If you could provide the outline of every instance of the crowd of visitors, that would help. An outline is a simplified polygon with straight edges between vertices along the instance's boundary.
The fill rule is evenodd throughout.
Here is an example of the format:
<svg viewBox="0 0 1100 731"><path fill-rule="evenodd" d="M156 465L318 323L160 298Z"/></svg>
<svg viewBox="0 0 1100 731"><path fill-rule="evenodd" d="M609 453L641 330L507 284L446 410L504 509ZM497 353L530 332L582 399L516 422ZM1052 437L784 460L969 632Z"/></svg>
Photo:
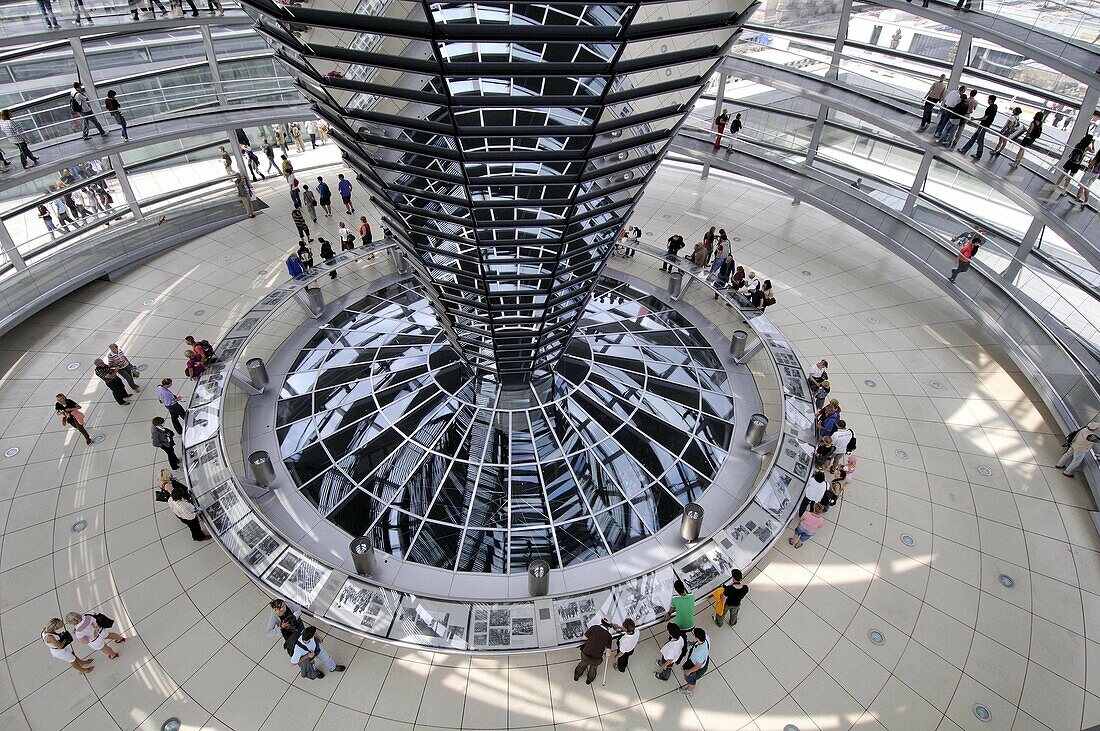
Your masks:
<svg viewBox="0 0 1100 731"><path fill-rule="evenodd" d="M774 287L770 279L761 279L753 269L746 272L744 266L736 264L729 239L725 230L712 225L699 242L695 244L692 252L683 258L704 272L706 279L712 283L715 289L714 299L718 300L721 291L728 290L740 301L763 311L776 303ZM674 265L686 245L682 235L674 234L666 241L666 254L661 267L661 271L672 271Z"/></svg>

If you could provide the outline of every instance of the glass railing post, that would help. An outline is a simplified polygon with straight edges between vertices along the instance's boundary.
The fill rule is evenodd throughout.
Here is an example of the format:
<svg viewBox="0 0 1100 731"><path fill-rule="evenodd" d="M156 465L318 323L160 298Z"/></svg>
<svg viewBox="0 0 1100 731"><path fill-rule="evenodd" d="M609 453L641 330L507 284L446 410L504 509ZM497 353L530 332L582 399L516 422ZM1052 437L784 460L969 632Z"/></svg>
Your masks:
<svg viewBox="0 0 1100 731"><path fill-rule="evenodd" d="M907 197L903 209L903 213L907 216L913 216L919 196L925 184L932 163L935 158L935 152L931 150L926 150L923 154Z"/></svg>

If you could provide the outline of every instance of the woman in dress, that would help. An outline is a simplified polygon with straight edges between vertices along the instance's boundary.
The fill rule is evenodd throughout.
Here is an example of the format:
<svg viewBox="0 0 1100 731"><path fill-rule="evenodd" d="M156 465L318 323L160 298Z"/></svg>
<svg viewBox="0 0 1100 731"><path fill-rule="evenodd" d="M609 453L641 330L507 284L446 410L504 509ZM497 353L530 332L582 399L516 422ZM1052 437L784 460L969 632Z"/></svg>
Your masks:
<svg viewBox="0 0 1100 731"><path fill-rule="evenodd" d="M65 628L64 622L58 618L53 618L42 630L41 637L53 657L66 662L83 675L93 671L93 662L91 658L85 660L76 656L72 646L73 637Z"/></svg>
<svg viewBox="0 0 1100 731"><path fill-rule="evenodd" d="M115 659L120 655L108 646L106 642L125 643L125 639L122 635L99 625L95 614L70 612L65 616L65 621L74 628L73 634L75 638L80 640L92 651L101 651L111 659ZM113 626L113 619L110 624Z"/></svg>

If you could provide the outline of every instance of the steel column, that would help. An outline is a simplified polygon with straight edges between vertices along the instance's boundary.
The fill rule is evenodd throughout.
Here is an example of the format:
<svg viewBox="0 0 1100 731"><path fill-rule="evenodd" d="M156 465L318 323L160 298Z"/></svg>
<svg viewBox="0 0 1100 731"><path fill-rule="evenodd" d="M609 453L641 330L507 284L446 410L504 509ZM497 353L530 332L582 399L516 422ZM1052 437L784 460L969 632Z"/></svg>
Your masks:
<svg viewBox="0 0 1100 731"><path fill-rule="evenodd" d="M1089 130L1092 123L1092 118L1095 113L1097 105L1100 101L1100 84L1095 84L1086 88L1081 106L1078 114L1070 129L1068 143L1059 160L1059 167L1066 162L1073 147ZM1085 162L1090 159L1090 155L1086 149Z"/></svg>
<svg viewBox="0 0 1100 731"><path fill-rule="evenodd" d="M227 99L217 62L210 29L209 25L201 25L200 30L206 57L211 74L214 90L220 106L227 106Z"/></svg>
<svg viewBox="0 0 1100 731"><path fill-rule="evenodd" d="M124 198L135 220L142 220L144 216L131 186L121 158L117 153L108 156L113 171L118 182Z"/></svg>
<svg viewBox="0 0 1100 731"><path fill-rule="evenodd" d="M6 224L0 221L0 247L7 256L12 265L16 271L21 271L27 268L27 265L19 252L15 243L7 229Z"/></svg>
<svg viewBox="0 0 1100 731"><path fill-rule="evenodd" d="M926 181L931 164L935 157L935 153L929 150L924 152L921 161L915 174L914 182L911 187L903 208L903 213L908 216L912 216L921 191Z"/></svg>
<svg viewBox="0 0 1100 731"><path fill-rule="evenodd" d="M1005 271L1001 274L1002 278L1010 282L1014 282L1017 276L1022 269L1025 261L1037 243L1045 227L1039 219L1034 219L1022 238L1011 261Z"/></svg>
<svg viewBox="0 0 1100 731"><path fill-rule="evenodd" d="M69 44L72 51L79 81L84 87L94 114L99 115L102 111L99 98L82 44L81 38L74 37L69 39ZM73 90L70 85L69 91Z"/></svg>

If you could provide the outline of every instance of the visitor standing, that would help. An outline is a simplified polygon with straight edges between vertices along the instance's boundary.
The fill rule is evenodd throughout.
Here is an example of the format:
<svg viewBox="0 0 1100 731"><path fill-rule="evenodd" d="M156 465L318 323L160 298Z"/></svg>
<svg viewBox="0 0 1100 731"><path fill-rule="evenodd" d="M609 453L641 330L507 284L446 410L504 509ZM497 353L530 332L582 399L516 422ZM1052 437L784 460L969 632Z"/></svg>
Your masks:
<svg viewBox="0 0 1100 731"><path fill-rule="evenodd" d="M714 149L716 150L720 148L722 144L722 140L726 125L730 122L730 116L727 110L723 108L720 114L715 118L714 123L716 131L716 136L714 144Z"/></svg>
<svg viewBox="0 0 1100 731"><path fill-rule="evenodd" d="M285 641L291 637L302 632L306 628L301 618L301 607L295 603L282 599L274 599L268 604L272 611L269 616L265 634L269 638L273 638L280 634Z"/></svg>
<svg viewBox="0 0 1100 731"><path fill-rule="evenodd" d="M115 369L111 368L103 359L97 359L94 361L95 367L95 374L103 380L111 391L114 398L119 405L130 405L126 399L134 395L126 391L125 385Z"/></svg>
<svg viewBox="0 0 1100 731"><path fill-rule="evenodd" d="M1063 469L1063 474L1072 477L1082 466L1085 459L1100 442L1100 422L1090 422L1085 426L1068 435L1062 447L1066 450L1055 466Z"/></svg>
<svg viewBox="0 0 1100 731"><path fill-rule="evenodd" d="M73 647L73 636L65 628L64 622L59 618L54 618L41 630L41 638L50 651L52 656L69 664L76 670L82 674L87 674L93 671L93 658L83 659L76 656Z"/></svg>
<svg viewBox="0 0 1100 731"><path fill-rule="evenodd" d="M628 617L619 625L612 623L608 623L609 628L622 633L617 640L617 647L615 655L615 667L620 672L625 672L628 666L629 660L633 654L640 640L640 635L637 631L635 620Z"/></svg>
<svg viewBox="0 0 1100 731"><path fill-rule="evenodd" d="M798 511L798 516L800 517L812 506L821 503L828 488L828 484L823 470L817 470L812 475L807 485L804 496Z"/></svg>
<svg viewBox="0 0 1100 731"><path fill-rule="evenodd" d="M365 216L360 216L360 224L358 230L361 242L364 248L372 243L372 233L371 228Z"/></svg>
<svg viewBox="0 0 1100 731"><path fill-rule="evenodd" d="M998 111L998 107L995 96L990 95L987 100L987 105L978 123L977 129L965 145L963 145L958 151L964 154L969 150L972 145L977 144L977 149L975 153L972 157L976 160L981 160L984 150L984 142L986 134L993 124L996 118Z"/></svg>
<svg viewBox="0 0 1100 731"><path fill-rule="evenodd" d="M741 118L741 113L736 113L730 125L728 132L729 141L726 152L728 155L732 153L734 149L734 142L737 136L743 128L743 124Z"/></svg>
<svg viewBox="0 0 1100 731"><path fill-rule="evenodd" d="M330 242L327 239L319 238L321 244L320 255L323 261L327 263L335 257L335 253ZM330 279L337 279L337 273L334 268L330 273Z"/></svg>
<svg viewBox="0 0 1100 731"><path fill-rule="evenodd" d="M163 417L155 417L152 419L151 434L151 441L153 446L164 451L168 458L170 466L172 470L178 470L182 464L179 457L175 451L175 439L171 431L164 426L165 421Z"/></svg>
<svg viewBox="0 0 1100 731"><path fill-rule="evenodd" d="M116 370L118 373L134 391L140 391L140 387L136 384L135 379L140 377L140 371L133 365L124 351L115 343L111 343L107 353L107 364Z"/></svg>
<svg viewBox="0 0 1100 731"><path fill-rule="evenodd" d="M157 388L156 392L158 399L166 409L171 417L174 429L177 434L183 435L183 420L187 417L187 412L180 402L178 396L171 390L173 382L171 378L165 378Z"/></svg>
<svg viewBox="0 0 1100 731"><path fill-rule="evenodd" d="M789 539L789 543L795 548L799 548L821 528L825 521L822 515L823 507L820 503L815 503L809 511L803 515L794 530L794 535Z"/></svg>
<svg viewBox="0 0 1100 731"><path fill-rule="evenodd" d="M688 658L684 666L684 675L685 683L678 691L687 696L692 696L698 681L706 671L709 665L710 643L704 629L697 626L693 631L694 640L688 652Z"/></svg>
<svg viewBox="0 0 1100 731"><path fill-rule="evenodd" d="M313 240L310 235L310 231L307 225L302 210L297 207L292 210L291 214L292 220L296 228L299 238L312 242Z"/></svg>
<svg viewBox="0 0 1100 731"><path fill-rule="evenodd" d="M597 676L599 666L603 663L612 646L613 639L608 627L603 624L604 620L596 621L587 628L584 635L585 641L580 650L581 658L574 670L574 682L578 681L583 673L586 677L586 684L591 685Z"/></svg>
<svg viewBox="0 0 1100 731"><path fill-rule="evenodd" d="M37 0L38 7L43 17L47 24L47 29L59 29L60 27L58 20L53 10L51 0Z"/></svg>
<svg viewBox="0 0 1100 731"><path fill-rule="evenodd" d="M672 620L683 632L693 629L695 625L695 597L687 589L682 580L676 579L673 585L674 593L670 601L670 605L664 617L665 621Z"/></svg>
<svg viewBox="0 0 1100 731"><path fill-rule="evenodd" d="M732 569L730 581L714 591L715 609L715 624L719 627L723 626L723 622L728 622L730 628L737 624L742 602L749 591L748 587L743 584L743 572L739 569Z"/></svg>
<svg viewBox="0 0 1100 731"><path fill-rule="evenodd" d="M687 639L682 629L674 621L666 624L667 640L662 646L657 663L659 669L654 675L658 680L667 681L671 676L673 666L681 661L687 653Z"/></svg>
<svg viewBox="0 0 1100 731"><path fill-rule="evenodd" d="M121 111L121 105L117 98L117 93L113 90L109 90L104 101L104 107L107 112L121 128L121 135L124 140L128 140L128 134L126 120Z"/></svg>
<svg viewBox="0 0 1100 731"><path fill-rule="evenodd" d="M674 234L667 239L666 254L661 267L661 271L672 271L672 264L676 259L679 251L685 246L685 242L682 236L678 234Z"/></svg>
<svg viewBox="0 0 1100 731"><path fill-rule="evenodd" d="M255 218L254 208L252 202L252 191L248 182L240 173L236 173L234 178L234 182L236 193L242 204L246 212L248 218Z"/></svg>
<svg viewBox="0 0 1100 731"><path fill-rule="evenodd" d="M313 223L317 222L316 210L317 200L313 192L308 185L302 185L301 196L303 204Z"/></svg>
<svg viewBox="0 0 1100 731"><path fill-rule="evenodd" d="M198 510L189 497L187 489L181 485L174 488L167 502L170 509L179 520L189 528L192 540L198 542L209 540L213 537L205 534L202 529L198 516Z"/></svg>
<svg viewBox="0 0 1100 731"><path fill-rule="evenodd" d="M315 122L310 120L305 123L305 133L309 136L312 148L310 149L317 149L317 130Z"/></svg>
<svg viewBox="0 0 1100 731"><path fill-rule="evenodd" d="M947 90L946 75L942 73L937 80L929 88L925 95L921 120L918 132L924 131L930 123L935 106L941 102Z"/></svg>
<svg viewBox="0 0 1100 731"><path fill-rule="evenodd" d="M65 620L68 624L73 626L73 636L81 641L92 651L101 651L111 659L116 659L120 655L107 645L108 641L120 644L127 640L119 633L111 630L115 625L115 620L101 613L81 613L71 612L66 615Z"/></svg>
<svg viewBox="0 0 1100 731"><path fill-rule="evenodd" d="M299 667L301 677L308 679L322 679L325 674L314 667L317 663L330 672L344 672L347 666L336 664L321 643L321 637L316 634L316 628L312 626L307 626L295 641L293 654L291 656L291 664Z"/></svg>

